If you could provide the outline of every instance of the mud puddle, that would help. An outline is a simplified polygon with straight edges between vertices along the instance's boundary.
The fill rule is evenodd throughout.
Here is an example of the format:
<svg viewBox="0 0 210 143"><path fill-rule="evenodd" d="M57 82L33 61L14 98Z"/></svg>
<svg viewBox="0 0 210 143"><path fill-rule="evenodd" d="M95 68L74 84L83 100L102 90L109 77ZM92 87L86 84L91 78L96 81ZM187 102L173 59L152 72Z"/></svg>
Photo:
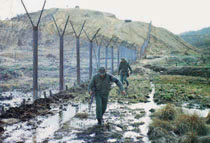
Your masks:
<svg viewBox="0 0 210 143"><path fill-rule="evenodd" d="M27 104L31 104L33 101L33 96L32 92L24 93L19 90L15 90L13 91L12 91L0 93L0 107L4 107L4 110L6 110L10 108L11 107L19 107L23 102L24 100ZM46 92L46 96L49 97L50 95L49 91L45 90L41 92L39 92L40 98L44 98L43 92L45 91ZM53 94L54 93L58 93L58 90L51 90Z"/></svg>
<svg viewBox="0 0 210 143"><path fill-rule="evenodd" d="M192 107L194 108L188 108L188 103L184 103L182 106L182 111L183 109L184 113L189 114L194 114L194 113L201 117L207 117L207 116L210 111L210 109L206 108L207 109L199 109L200 107L200 105L196 104Z"/></svg>
<svg viewBox="0 0 210 143"><path fill-rule="evenodd" d="M81 110L85 109L87 105L83 104L80 105L71 104L64 106L60 106L59 108L55 108L50 112L55 113L54 115L40 116L37 117L28 121L6 126L5 131L1 138L4 139L1 141L5 143L16 142L27 142L31 143L32 142L42 142L53 135L55 131L62 127L64 123L70 120L75 114ZM10 118L10 122L12 122L11 120ZM12 120L15 121L15 119Z"/></svg>

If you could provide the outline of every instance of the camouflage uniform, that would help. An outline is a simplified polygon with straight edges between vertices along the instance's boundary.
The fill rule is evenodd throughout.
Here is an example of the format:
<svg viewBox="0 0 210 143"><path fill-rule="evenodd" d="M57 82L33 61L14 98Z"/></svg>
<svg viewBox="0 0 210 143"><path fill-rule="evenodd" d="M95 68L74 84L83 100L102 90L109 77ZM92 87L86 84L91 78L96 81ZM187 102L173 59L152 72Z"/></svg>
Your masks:
<svg viewBox="0 0 210 143"><path fill-rule="evenodd" d="M118 73L119 75L120 73L120 80L123 84L125 80L126 83L128 87L129 85L129 83L127 79L129 73L129 69L132 74L132 70L128 62L123 58L122 59L119 66Z"/></svg>
<svg viewBox="0 0 210 143"><path fill-rule="evenodd" d="M88 87L89 92L91 91L95 94L96 104L96 118L102 120L103 114L105 113L107 106L109 93L111 89L111 82L115 82L120 89L121 91L125 91L124 90L122 83L115 77L114 76L107 73L104 74L104 77L101 77L100 73L97 73L92 79Z"/></svg>

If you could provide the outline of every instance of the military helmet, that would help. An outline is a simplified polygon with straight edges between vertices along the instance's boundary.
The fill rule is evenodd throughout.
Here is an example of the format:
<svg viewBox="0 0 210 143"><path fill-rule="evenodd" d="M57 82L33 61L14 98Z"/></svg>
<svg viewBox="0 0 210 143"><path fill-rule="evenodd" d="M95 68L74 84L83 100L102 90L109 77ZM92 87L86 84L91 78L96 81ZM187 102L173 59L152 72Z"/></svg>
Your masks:
<svg viewBox="0 0 210 143"><path fill-rule="evenodd" d="M127 60L123 57L122 56L121 61L125 61Z"/></svg>
<svg viewBox="0 0 210 143"><path fill-rule="evenodd" d="M98 71L99 74L101 75L105 75L106 73L106 69L104 67L100 67Z"/></svg>

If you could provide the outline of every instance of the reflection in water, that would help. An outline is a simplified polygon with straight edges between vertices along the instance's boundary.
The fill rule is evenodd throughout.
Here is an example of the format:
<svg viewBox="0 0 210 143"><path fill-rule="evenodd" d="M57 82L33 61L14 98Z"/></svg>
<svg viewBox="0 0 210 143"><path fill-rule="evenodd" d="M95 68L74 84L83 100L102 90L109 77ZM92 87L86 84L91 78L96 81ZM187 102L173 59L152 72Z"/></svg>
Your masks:
<svg viewBox="0 0 210 143"><path fill-rule="evenodd" d="M151 122L150 113L151 115L150 110L153 109L157 109L161 107L159 106L154 102L153 97L155 93L155 88L154 84L151 83L152 92L151 93L149 96L151 98L147 99L150 101L146 103L140 103L129 105L128 107L132 109L138 109L142 108L144 109L146 114L145 115L145 116L139 119L141 121L145 123L141 126L140 127L141 133L143 136L144 137L143 140L145 143L150 143L150 142L147 136L148 128L148 126Z"/></svg>
<svg viewBox="0 0 210 143"><path fill-rule="evenodd" d="M22 123L18 123L14 125L8 126L7 125L6 130L3 135L3 136L7 136L9 134L10 136L6 139L3 141L6 143L14 142L18 141L31 142L41 142L53 135L55 131L56 131L64 125L62 124L68 121L73 117L75 116L76 112L76 108L70 105L68 106L67 106L65 110L57 108L58 109L54 109L54 112L58 112L55 115L46 117L38 117L29 121ZM88 105L84 105L84 107L86 106ZM41 121L41 125L40 123Z"/></svg>
<svg viewBox="0 0 210 143"><path fill-rule="evenodd" d="M63 106L61 105L59 109L60 109L59 114L59 127L61 128L63 124Z"/></svg>
<svg viewBox="0 0 210 143"><path fill-rule="evenodd" d="M196 114L201 117L207 117L207 116L210 111L208 108L207 108L203 110L197 109L191 108L193 109L186 108L187 104L183 104L182 107L182 111L183 109L184 113L189 114Z"/></svg>

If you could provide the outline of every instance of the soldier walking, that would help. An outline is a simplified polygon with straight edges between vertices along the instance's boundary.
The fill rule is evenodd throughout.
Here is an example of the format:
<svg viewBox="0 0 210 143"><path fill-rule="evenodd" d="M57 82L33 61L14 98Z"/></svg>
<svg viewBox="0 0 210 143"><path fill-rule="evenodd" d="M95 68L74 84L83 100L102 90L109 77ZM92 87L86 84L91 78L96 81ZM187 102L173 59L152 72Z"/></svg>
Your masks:
<svg viewBox="0 0 210 143"><path fill-rule="evenodd" d="M107 106L109 93L111 89L111 83L114 82L115 82L120 89L122 94L125 95L125 90L124 92L123 84L117 78L112 75L107 73L104 67L100 67L102 68L99 68L98 74L94 75L88 87L89 93L90 95L94 95L96 100L96 117L98 121L98 123L100 126L103 122L103 116L106 110Z"/></svg>
<svg viewBox="0 0 210 143"><path fill-rule="evenodd" d="M129 71L130 69L130 74L132 74L132 70L129 64L125 59L126 58L121 58L121 60L118 70L118 75L120 75L120 80L124 85L124 80L126 83L128 88L129 84L129 83L127 79L127 78L129 75Z"/></svg>

